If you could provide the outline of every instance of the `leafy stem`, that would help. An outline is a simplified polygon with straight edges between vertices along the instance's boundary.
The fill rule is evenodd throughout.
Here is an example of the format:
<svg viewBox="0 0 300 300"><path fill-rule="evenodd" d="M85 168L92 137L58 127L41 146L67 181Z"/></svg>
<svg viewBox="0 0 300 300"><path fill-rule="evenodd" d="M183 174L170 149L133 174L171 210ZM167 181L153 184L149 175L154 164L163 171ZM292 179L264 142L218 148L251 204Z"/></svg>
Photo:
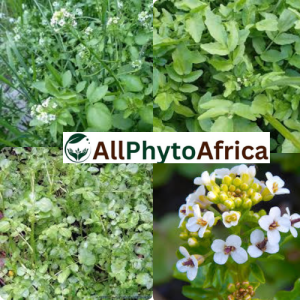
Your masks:
<svg viewBox="0 0 300 300"><path fill-rule="evenodd" d="M287 139L292 142L294 146L300 150L300 141L298 141L294 135L274 117L268 114L267 113L264 117L275 129Z"/></svg>

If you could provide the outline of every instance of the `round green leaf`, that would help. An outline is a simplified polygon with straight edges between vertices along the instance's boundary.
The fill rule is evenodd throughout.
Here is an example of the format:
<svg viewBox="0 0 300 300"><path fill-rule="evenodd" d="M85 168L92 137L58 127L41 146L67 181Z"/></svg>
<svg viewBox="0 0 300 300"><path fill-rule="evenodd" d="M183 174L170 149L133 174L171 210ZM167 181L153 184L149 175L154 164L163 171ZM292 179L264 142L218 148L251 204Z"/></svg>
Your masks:
<svg viewBox="0 0 300 300"><path fill-rule="evenodd" d="M88 106L87 111L87 118L88 126L92 128L98 129L98 131L105 132L109 131L111 129L112 125L112 118L111 113L105 104L101 103L96 103L96 104Z"/></svg>

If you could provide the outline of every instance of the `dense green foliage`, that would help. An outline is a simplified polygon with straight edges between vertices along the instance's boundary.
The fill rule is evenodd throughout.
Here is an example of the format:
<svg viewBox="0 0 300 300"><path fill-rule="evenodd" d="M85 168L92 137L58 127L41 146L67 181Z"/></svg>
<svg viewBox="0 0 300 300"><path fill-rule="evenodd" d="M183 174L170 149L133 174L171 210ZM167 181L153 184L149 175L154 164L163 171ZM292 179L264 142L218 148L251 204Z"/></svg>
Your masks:
<svg viewBox="0 0 300 300"><path fill-rule="evenodd" d="M81 1L77 0L63 1L54 1L39 0L35 1L3 1L0 6L0 81L16 91L20 98L27 104L28 114L31 112L32 119L28 130L22 134L17 127L19 118L25 114L14 103L7 93L0 93L0 114L3 107L9 111L2 111L0 127L7 130L0 137L3 144L10 145L9 142L27 146L61 145L62 131L152 131L152 120L153 110L151 97L152 91L152 2L141 0L119 1L97 0Z"/></svg>
<svg viewBox="0 0 300 300"><path fill-rule="evenodd" d="M0 296L4 299L52 299L97 299L101 296L150 296L152 284L152 201L152 165L132 164L108 165L99 169L98 165L62 164L62 151L55 149L35 148L29 149L16 148L5 150L0 155L0 199L1 203L0 238L0 276L3 286L0 290Z"/></svg>
<svg viewBox="0 0 300 300"><path fill-rule="evenodd" d="M187 0L156 1L154 9L154 82L155 108L154 131L162 131L249 132L272 131L272 149L281 152L299 152L297 140L300 134L299 110L300 60L300 6L298 1L291 0L277 1L241 0L231 1Z"/></svg>

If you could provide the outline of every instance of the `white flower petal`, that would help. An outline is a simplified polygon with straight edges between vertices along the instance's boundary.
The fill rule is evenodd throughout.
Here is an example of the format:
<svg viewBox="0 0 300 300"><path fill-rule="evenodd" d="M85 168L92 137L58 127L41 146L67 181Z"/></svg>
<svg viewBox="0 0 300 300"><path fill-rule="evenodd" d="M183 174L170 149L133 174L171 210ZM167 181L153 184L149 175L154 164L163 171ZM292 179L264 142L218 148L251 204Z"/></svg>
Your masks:
<svg viewBox="0 0 300 300"><path fill-rule="evenodd" d="M269 180L273 178L273 177L272 173L268 172L266 174L267 179Z"/></svg>
<svg viewBox="0 0 300 300"><path fill-rule="evenodd" d="M268 238L269 243L272 244L278 244L280 240L280 235L279 231L275 229L276 230L270 230L267 232Z"/></svg>
<svg viewBox="0 0 300 300"><path fill-rule="evenodd" d="M230 170L227 168L220 168L222 169L217 169L215 170L215 174L217 178L221 178L221 179L225 177L225 176L230 174Z"/></svg>
<svg viewBox="0 0 300 300"><path fill-rule="evenodd" d="M191 224L187 223L186 226L187 229L191 232L198 232L198 230L202 227L198 224Z"/></svg>
<svg viewBox="0 0 300 300"><path fill-rule="evenodd" d="M285 182L278 176L273 176L273 180L278 184L279 189L283 187L285 184Z"/></svg>
<svg viewBox="0 0 300 300"><path fill-rule="evenodd" d="M290 219L284 217L280 217L282 218L279 218L278 223L280 225L277 229L282 232L288 232L291 226L291 222Z"/></svg>
<svg viewBox="0 0 300 300"><path fill-rule="evenodd" d="M176 266L179 272L188 272L186 271L190 268L188 266L184 266L183 263L187 261L186 260L185 258L180 260L176 263Z"/></svg>
<svg viewBox="0 0 300 300"><path fill-rule="evenodd" d="M279 189L276 193L277 195L286 194L290 194L290 190L286 188L283 188Z"/></svg>
<svg viewBox="0 0 300 300"><path fill-rule="evenodd" d="M250 166L249 169L249 175L254 178L256 174L256 170L255 166Z"/></svg>
<svg viewBox="0 0 300 300"><path fill-rule="evenodd" d="M180 211L188 209L186 208L188 207L184 204L180 206L179 211L179 218L182 218L186 216L186 214L184 214Z"/></svg>
<svg viewBox="0 0 300 300"><path fill-rule="evenodd" d="M206 171L202 173L201 177L203 181L204 185L205 185L209 184L211 180L210 177L209 173Z"/></svg>
<svg viewBox="0 0 300 300"><path fill-rule="evenodd" d="M179 224L178 228L180 228L182 225L185 219L185 218L186 217L182 218Z"/></svg>
<svg viewBox="0 0 300 300"><path fill-rule="evenodd" d="M268 215L264 215L266 216L262 216L259 220L258 222L261 228L267 231L269 230L269 226L273 223L273 218Z"/></svg>
<svg viewBox="0 0 300 300"><path fill-rule="evenodd" d="M193 268L189 268L189 270L187 272L187 276L190 281L192 281L196 278L197 274L198 268L194 267Z"/></svg>
<svg viewBox="0 0 300 300"><path fill-rule="evenodd" d="M195 185L199 185L203 184L201 177L197 177L194 179L194 183Z"/></svg>
<svg viewBox="0 0 300 300"><path fill-rule="evenodd" d="M293 227L292 228L291 226L290 231L294 238L295 236L295 239L298 235L298 234L297 230Z"/></svg>
<svg viewBox="0 0 300 300"><path fill-rule="evenodd" d="M266 252L270 254L273 254L278 252L279 250L279 244L271 244L268 242L267 241L265 253Z"/></svg>
<svg viewBox="0 0 300 300"><path fill-rule="evenodd" d="M187 249L182 246L180 246L179 250L181 254L187 258L191 257L190 256L187 250Z"/></svg>
<svg viewBox="0 0 300 300"><path fill-rule="evenodd" d="M248 167L244 164L240 165L240 166L238 170L238 174L240 175L249 173L248 172Z"/></svg>
<svg viewBox="0 0 300 300"><path fill-rule="evenodd" d="M264 234L261 230L257 229L255 230L251 233L250 240L252 244L256 245L258 243L262 242L264 239Z"/></svg>
<svg viewBox="0 0 300 300"><path fill-rule="evenodd" d="M205 192L205 187L206 186L202 185L200 186L199 186L195 192L196 195L199 196L201 195L205 195L206 190Z"/></svg>
<svg viewBox="0 0 300 300"><path fill-rule="evenodd" d="M208 223L209 227L212 227L214 223L215 217L214 219L214 214L215 213L208 211L204 214L203 219Z"/></svg>
<svg viewBox="0 0 300 300"><path fill-rule="evenodd" d="M276 207L272 207L270 210L269 215L270 216L274 219L272 220L275 220L281 217L281 212L280 208L275 206Z"/></svg>
<svg viewBox="0 0 300 300"><path fill-rule="evenodd" d="M255 258L260 257L263 253L262 251L255 246L253 245L252 245L248 247L248 252L251 257Z"/></svg>
<svg viewBox="0 0 300 300"><path fill-rule="evenodd" d="M248 255L245 249L244 249L240 247L241 248L238 248L234 251L231 253L231 255L233 259L236 263L241 264L245 263L248 259Z"/></svg>
<svg viewBox="0 0 300 300"><path fill-rule="evenodd" d="M200 228L199 233L198 234L201 239L203 237L207 227L207 225L205 226Z"/></svg>
<svg viewBox="0 0 300 300"><path fill-rule="evenodd" d="M199 205L194 205L193 208L194 213L195 217L200 218L201 216L201 211Z"/></svg>
<svg viewBox="0 0 300 300"><path fill-rule="evenodd" d="M289 217L291 215L290 212L290 211L289 207L286 207L286 211Z"/></svg>
<svg viewBox="0 0 300 300"><path fill-rule="evenodd" d="M217 240L214 240L211 246L211 249L215 252L222 252L224 251L225 243L224 241L220 239L215 239Z"/></svg>
<svg viewBox="0 0 300 300"><path fill-rule="evenodd" d="M225 255L223 252L219 252L214 254L214 258L213 258L215 262L216 263L222 265L226 263L228 259L229 255Z"/></svg>
<svg viewBox="0 0 300 300"><path fill-rule="evenodd" d="M235 248L239 248L241 246L242 242L241 238L239 236L235 235L229 235L231 236L227 237L226 241L226 245L229 246L234 246Z"/></svg>

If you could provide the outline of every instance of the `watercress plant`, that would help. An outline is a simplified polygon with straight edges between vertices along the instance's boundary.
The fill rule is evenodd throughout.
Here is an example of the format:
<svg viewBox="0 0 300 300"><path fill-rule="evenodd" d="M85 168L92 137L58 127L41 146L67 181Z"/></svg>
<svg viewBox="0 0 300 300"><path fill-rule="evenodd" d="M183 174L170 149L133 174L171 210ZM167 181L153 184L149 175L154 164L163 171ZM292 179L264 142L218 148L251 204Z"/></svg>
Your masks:
<svg viewBox="0 0 300 300"><path fill-rule="evenodd" d="M298 140L300 136L299 118L300 52L300 7L297 1L290 0L278 1L273 0L261 1L255 0L237 1L162 0L155 3L153 43L154 59L154 84L155 108L154 131L255 132L270 131L272 138L272 150L280 152L300 152L300 144Z"/></svg>
<svg viewBox="0 0 300 300"><path fill-rule="evenodd" d="M37 0L17 2L9 1L0 4L0 65L1 69L0 80L3 84L3 89L9 86L11 90L15 90L27 105L27 114L31 119L23 135L30 135L33 141L21 140L21 145L61 145L63 131L152 131L152 117L153 113L152 96L152 2L139 0L122 1L94 0L82 1L78 0L60 1ZM13 130L17 125L18 113L11 115L4 114L0 117L8 122L0 124L7 131L6 136L7 143L12 142L17 143L22 134ZM11 99L5 93L0 102L11 106Z"/></svg>
<svg viewBox="0 0 300 300"><path fill-rule="evenodd" d="M179 249L178 256L181 259L177 262L174 277L192 283L183 287L183 294L190 299L207 299L246 300L255 299L255 292L259 285L266 283L264 273L260 266L260 260L273 258L285 259L279 254L281 246L292 239L298 237L297 229L300 228L300 215L296 213L292 214L288 208L283 214L278 206L272 207L268 213L264 210L256 211L253 207L262 201L271 201L276 195L289 194L289 190L284 187L285 183L279 176L273 176L270 172L266 172L266 182L261 181L256 178L256 170L254 166L239 165L230 169L216 169L213 173L203 172L200 177L195 178L194 183L199 186L195 192L190 194L186 199L186 203L181 206L179 210L181 237L185 242ZM295 299L299 293L299 279L295 285L295 290L290 292L278 292L273 300ZM218 224L224 228L216 230Z"/></svg>
<svg viewBox="0 0 300 300"><path fill-rule="evenodd" d="M152 206L152 165L142 164L97 165L81 164L62 164L62 151L55 148L5 148L0 155L0 296L4 299L61 299L97 299L101 296L106 298L139 297L150 298L152 285L152 231L153 227Z"/></svg>

